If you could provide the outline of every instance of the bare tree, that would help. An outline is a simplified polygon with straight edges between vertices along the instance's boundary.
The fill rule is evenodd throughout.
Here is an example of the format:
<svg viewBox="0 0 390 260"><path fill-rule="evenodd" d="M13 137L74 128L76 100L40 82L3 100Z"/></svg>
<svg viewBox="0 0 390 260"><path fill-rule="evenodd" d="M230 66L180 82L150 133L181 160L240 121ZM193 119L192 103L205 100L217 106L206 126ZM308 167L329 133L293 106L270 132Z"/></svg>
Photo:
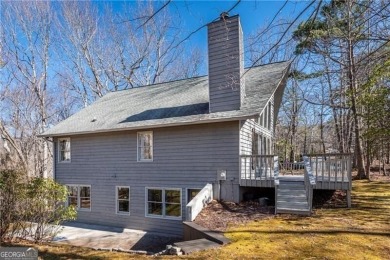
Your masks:
<svg viewBox="0 0 390 260"><path fill-rule="evenodd" d="M48 83L50 76L49 67L51 40L51 33L52 15L49 2L3 2L1 10L1 25L3 45L2 50L7 62L5 67L1 71L5 78L10 78L5 90L6 94L3 93L4 102L8 106L8 114L4 116L8 124L3 120L3 127L9 127L8 133L12 134L12 140L8 140L15 145L16 150L21 151L28 169L31 173L42 176L47 176L48 152L48 144L46 140L39 139L35 136L46 129L48 125ZM32 159L29 153L35 153ZM7 138L11 138L11 134L9 134Z"/></svg>
<svg viewBox="0 0 390 260"><path fill-rule="evenodd" d="M332 108L337 137L341 140L339 150L342 152L350 148L354 150L359 177L364 178L368 176L364 164L364 155L370 153L364 150L365 143L362 131L364 124L361 118L361 112L365 109L356 102L361 92L361 87L368 78L361 76L370 70L369 62L380 47L388 42L389 36L389 31L384 33L383 29L388 27L390 4L379 1L366 1L350 0L348 1L332 1L323 5L318 19L311 19L300 24L299 28L295 31L294 36L298 40L297 53L306 57L312 66L312 73L316 74L317 78L322 78L328 84L327 101L318 105L325 105ZM353 139L355 144L350 145Z"/></svg>
<svg viewBox="0 0 390 260"><path fill-rule="evenodd" d="M173 21L169 12L165 8L161 9L157 16L152 3L140 3L136 11L125 4L122 8L122 14L114 14L110 6L106 6L104 12L100 14L92 2L63 2L60 9L63 19L59 20L58 28L62 37L58 48L63 58L63 65L58 73L64 82L69 82L66 87L77 94L85 106L97 98L102 97L106 92L121 90L143 85L148 85L180 78L196 75L200 66L201 56L199 51L187 52L184 44L178 45L181 31L177 21Z"/></svg>

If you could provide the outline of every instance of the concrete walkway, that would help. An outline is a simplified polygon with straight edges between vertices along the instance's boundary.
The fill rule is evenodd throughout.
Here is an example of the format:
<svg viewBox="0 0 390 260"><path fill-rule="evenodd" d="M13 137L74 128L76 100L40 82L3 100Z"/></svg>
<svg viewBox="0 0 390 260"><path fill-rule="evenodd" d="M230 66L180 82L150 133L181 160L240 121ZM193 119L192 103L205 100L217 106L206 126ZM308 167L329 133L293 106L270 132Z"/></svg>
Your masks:
<svg viewBox="0 0 390 260"><path fill-rule="evenodd" d="M62 226L61 232L53 239L53 242L58 243L64 243L76 246L105 249L114 249L131 250L144 251L156 253L164 249L167 244L172 244L182 239L178 238L173 238L157 233L144 232L144 231L104 226L79 223L71 223Z"/></svg>

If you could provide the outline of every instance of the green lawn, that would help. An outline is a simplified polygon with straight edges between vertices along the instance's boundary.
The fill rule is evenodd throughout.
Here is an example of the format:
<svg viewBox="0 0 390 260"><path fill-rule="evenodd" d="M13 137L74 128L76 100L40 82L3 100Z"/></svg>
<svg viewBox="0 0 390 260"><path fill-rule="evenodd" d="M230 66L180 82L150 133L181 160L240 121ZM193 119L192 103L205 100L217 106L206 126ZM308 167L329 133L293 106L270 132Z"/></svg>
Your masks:
<svg viewBox="0 0 390 260"><path fill-rule="evenodd" d="M192 256L201 258L224 259L240 258L280 259L390 259L390 182L379 182L355 181L353 185L352 200L352 208L318 209L312 217L281 216L274 218L232 227L227 230L225 236L231 239L232 243L218 250L204 251Z"/></svg>

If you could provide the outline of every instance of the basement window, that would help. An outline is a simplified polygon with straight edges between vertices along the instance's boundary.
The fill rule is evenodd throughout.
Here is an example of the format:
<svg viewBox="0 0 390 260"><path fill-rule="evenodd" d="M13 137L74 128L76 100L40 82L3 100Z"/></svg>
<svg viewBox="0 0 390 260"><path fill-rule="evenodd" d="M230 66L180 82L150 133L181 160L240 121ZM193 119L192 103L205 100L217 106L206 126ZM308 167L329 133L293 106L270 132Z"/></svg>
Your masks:
<svg viewBox="0 0 390 260"><path fill-rule="evenodd" d="M130 214L129 205L130 207L130 187L126 186L117 186L116 189L116 200L117 198L116 210L117 214Z"/></svg>
<svg viewBox="0 0 390 260"><path fill-rule="evenodd" d="M202 190L200 189L188 189L187 192L187 203L188 203L193 199L194 199L197 194Z"/></svg>
<svg viewBox="0 0 390 260"><path fill-rule="evenodd" d="M146 188L146 196L147 200L146 205L146 216L150 217L154 217L176 219L181 219L181 189L171 188Z"/></svg>
<svg viewBox="0 0 390 260"><path fill-rule="evenodd" d="M90 211L91 209L91 186L87 185L67 185L68 190L68 194L67 205L69 206L73 206L78 210L83 211Z"/></svg>

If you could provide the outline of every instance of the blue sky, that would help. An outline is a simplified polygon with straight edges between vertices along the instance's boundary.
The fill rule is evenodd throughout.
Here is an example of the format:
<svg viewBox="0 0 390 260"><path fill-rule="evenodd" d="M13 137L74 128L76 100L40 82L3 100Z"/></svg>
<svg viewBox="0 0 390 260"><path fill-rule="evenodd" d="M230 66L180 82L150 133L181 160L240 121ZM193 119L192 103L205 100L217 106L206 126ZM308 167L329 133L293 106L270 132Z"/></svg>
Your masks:
<svg viewBox="0 0 390 260"><path fill-rule="evenodd" d="M167 6L174 17L179 15L182 22L181 26L183 29L183 38L201 26L210 22L219 16L219 14L232 8L238 1L200 1L178 0L174 0ZM229 14L234 15L239 14L245 37L254 32L258 29L267 25L286 1L284 0L279 1L277 0L270 1L254 0L250 1L246 0L242 0ZM289 1L285 7L279 14L278 18L285 19L291 19L295 17L304 6L308 4L308 1L302 0L300 1ZM194 45L203 49L207 48L206 28L203 28L189 39L191 45ZM120 12L120 7L124 1L115 1L111 3L116 11ZM157 10L165 1L154 1ZM129 4L136 3L135 1L125 1Z"/></svg>

